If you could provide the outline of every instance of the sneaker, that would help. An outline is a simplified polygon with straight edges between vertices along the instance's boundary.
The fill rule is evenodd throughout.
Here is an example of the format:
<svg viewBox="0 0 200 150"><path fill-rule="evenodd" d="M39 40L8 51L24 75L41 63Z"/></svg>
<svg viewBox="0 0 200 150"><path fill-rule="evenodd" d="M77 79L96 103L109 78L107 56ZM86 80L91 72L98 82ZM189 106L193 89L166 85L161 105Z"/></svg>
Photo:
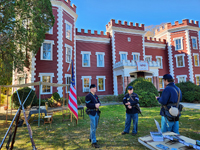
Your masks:
<svg viewBox="0 0 200 150"><path fill-rule="evenodd" d="M99 148L99 145L96 143L92 143L92 147Z"/></svg>
<svg viewBox="0 0 200 150"><path fill-rule="evenodd" d="M128 133L123 131L121 134L123 135L128 134Z"/></svg>
<svg viewBox="0 0 200 150"><path fill-rule="evenodd" d="M138 133L132 133L132 136L134 136Z"/></svg>
<svg viewBox="0 0 200 150"><path fill-rule="evenodd" d="M91 143L91 139L89 139L90 144ZM95 141L98 142L98 140Z"/></svg>

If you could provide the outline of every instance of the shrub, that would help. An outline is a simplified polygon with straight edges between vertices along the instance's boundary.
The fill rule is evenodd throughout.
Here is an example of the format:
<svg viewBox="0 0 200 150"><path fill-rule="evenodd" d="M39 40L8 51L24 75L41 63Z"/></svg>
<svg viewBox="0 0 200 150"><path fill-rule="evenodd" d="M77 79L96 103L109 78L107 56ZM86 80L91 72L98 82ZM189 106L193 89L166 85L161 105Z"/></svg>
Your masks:
<svg viewBox="0 0 200 150"><path fill-rule="evenodd" d="M51 98L57 101L59 101L60 97L60 95L56 92L54 92Z"/></svg>
<svg viewBox="0 0 200 150"><path fill-rule="evenodd" d="M200 87L189 81L185 82L177 83L176 86L178 86L180 89L182 93L182 102L200 102Z"/></svg>
<svg viewBox="0 0 200 150"><path fill-rule="evenodd" d="M5 100L6 96L2 94L1 93L1 97L0 106L4 105Z"/></svg>
<svg viewBox="0 0 200 150"><path fill-rule="evenodd" d="M141 90L137 90L139 91L134 91L137 95L138 93L139 99L139 103L141 107L150 107L159 106L159 104L155 97L156 95L154 93L148 92Z"/></svg>
<svg viewBox="0 0 200 150"><path fill-rule="evenodd" d="M32 107L36 102L37 104L37 96L35 95L35 91L32 90L32 91L28 97L24 105L25 108L31 104ZM26 87L24 88L22 88L18 90L18 93L21 101L23 104L24 99L25 100L31 89L32 88ZM13 102L15 106L15 107L19 107L20 105L16 91L13 95ZM32 105L31 103L32 101Z"/></svg>
<svg viewBox="0 0 200 150"><path fill-rule="evenodd" d="M85 104L85 96L81 96L83 97L77 97L77 99L78 105L83 104Z"/></svg>
<svg viewBox="0 0 200 150"><path fill-rule="evenodd" d="M116 96L116 101L119 102L123 102L124 94L118 94L120 95Z"/></svg>
<svg viewBox="0 0 200 150"><path fill-rule="evenodd" d="M147 92L153 93L157 96L159 95L157 90L153 84L153 83L144 78L137 78L137 79L133 81L130 83L129 84L127 87L129 86L132 86L135 92L137 89L137 91L141 90ZM126 89L126 94L127 92L127 88Z"/></svg>

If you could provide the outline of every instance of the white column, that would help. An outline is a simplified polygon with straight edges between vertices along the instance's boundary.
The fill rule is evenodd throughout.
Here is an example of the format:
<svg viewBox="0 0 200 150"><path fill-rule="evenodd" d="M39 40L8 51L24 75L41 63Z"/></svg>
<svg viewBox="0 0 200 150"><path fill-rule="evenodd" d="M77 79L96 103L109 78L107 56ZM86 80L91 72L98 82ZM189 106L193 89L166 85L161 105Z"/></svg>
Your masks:
<svg viewBox="0 0 200 150"><path fill-rule="evenodd" d="M113 78L114 84L113 82L114 88L113 86L114 90L114 95L118 95L118 90L117 77L115 74L115 72L113 76L114 80Z"/></svg>

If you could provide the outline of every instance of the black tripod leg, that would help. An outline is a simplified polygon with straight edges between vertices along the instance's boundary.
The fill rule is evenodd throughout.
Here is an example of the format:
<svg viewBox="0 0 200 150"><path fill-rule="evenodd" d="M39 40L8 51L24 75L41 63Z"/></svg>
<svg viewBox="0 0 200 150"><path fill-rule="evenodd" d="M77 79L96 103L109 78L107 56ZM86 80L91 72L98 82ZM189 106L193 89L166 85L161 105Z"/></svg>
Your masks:
<svg viewBox="0 0 200 150"><path fill-rule="evenodd" d="M18 114L18 116L16 120L16 123L13 137L10 150L14 149L13 148L13 146L15 142L15 138L17 130L17 128L20 116L21 112L21 109Z"/></svg>

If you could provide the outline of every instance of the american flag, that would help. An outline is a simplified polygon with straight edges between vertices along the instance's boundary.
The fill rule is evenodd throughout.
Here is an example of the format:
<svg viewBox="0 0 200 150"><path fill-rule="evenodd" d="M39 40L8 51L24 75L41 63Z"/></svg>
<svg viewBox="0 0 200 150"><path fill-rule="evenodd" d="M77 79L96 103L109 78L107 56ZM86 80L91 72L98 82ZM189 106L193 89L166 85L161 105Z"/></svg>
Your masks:
<svg viewBox="0 0 200 150"><path fill-rule="evenodd" d="M73 67L73 60L72 62L72 69L71 67L72 71L72 77L70 87L69 99L68 106L70 110L74 115L77 120L78 120L78 111L77 107L78 109L77 104L77 97L76 93L75 80L74 72Z"/></svg>

